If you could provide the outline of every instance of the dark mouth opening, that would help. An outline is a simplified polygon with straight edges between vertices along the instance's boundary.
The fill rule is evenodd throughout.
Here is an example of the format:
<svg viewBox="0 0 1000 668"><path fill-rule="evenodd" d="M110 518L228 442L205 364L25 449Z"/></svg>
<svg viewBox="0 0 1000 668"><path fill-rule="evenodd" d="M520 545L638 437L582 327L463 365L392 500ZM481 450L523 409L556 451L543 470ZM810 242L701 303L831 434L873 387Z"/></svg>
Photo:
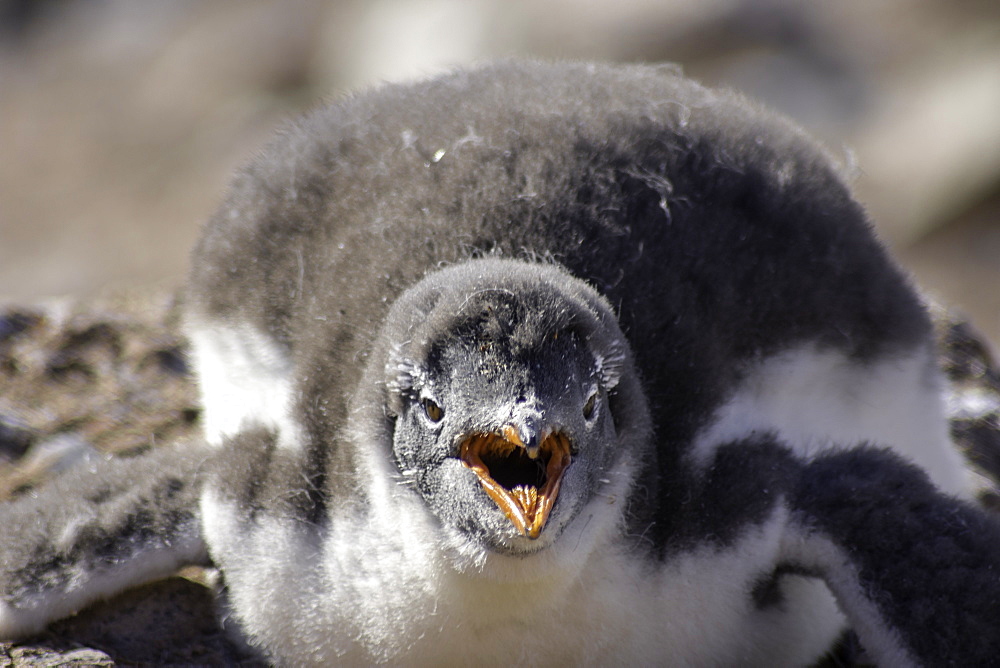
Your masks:
<svg viewBox="0 0 1000 668"><path fill-rule="evenodd" d="M475 473L485 491L510 520L521 535L534 539L538 537L547 520L559 491L562 474L571 462L570 441L564 434L553 432L544 438L538 449L536 458L532 459L523 444L514 442L497 433L484 433L472 434L463 441L460 447L460 456L463 463Z"/></svg>
<svg viewBox="0 0 1000 668"><path fill-rule="evenodd" d="M515 446L505 453L503 447L492 447L486 446L480 452L480 456L490 475L494 480L508 490L512 490L517 486L542 488L547 480L546 467L552 456L551 452L541 451L537 459L530 459L525 448Z"/></svg>

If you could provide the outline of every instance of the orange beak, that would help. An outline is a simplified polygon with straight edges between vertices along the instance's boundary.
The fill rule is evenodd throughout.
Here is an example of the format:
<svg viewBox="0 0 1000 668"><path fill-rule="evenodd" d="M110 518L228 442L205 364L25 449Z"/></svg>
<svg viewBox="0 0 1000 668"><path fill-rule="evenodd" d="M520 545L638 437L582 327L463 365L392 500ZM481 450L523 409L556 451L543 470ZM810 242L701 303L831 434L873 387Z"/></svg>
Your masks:
<svg viewBox="0 0 1000 668"><path fill-rule="evenodd" d="M548 518L559 491L561 478L571 461L569 438L558 432L549 433L535 448L527 448L515 427L507 425L501 433L477 433L465 438L460 447L460 457L464 464L476 474L485 491L511 521L521 535L533 539L538 538Z"/></svg>

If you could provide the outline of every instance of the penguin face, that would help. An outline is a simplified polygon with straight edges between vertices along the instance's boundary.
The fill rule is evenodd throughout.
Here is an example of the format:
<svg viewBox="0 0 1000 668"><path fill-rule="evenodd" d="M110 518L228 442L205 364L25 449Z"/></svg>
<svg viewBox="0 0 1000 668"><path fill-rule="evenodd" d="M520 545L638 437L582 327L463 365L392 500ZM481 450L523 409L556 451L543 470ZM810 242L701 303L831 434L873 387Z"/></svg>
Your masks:
<svg viewBox="0 0 1000 668"><path fill-rule="evenodd" d="M456 531L492 550L505 553L528 553L550 544L593 497L603 475L617 457L617 435L608 394L613 391L614 375L606 372L611 351L595 350L595 339L568 315L565 303L499 290L482 292L467 298L452 322L443 328L430 324L407 349L397 351L387 386L392 387L395 421L393 453L403 479L411 483L446 531ZM451 304L437 307L450 314Z"/></svg>

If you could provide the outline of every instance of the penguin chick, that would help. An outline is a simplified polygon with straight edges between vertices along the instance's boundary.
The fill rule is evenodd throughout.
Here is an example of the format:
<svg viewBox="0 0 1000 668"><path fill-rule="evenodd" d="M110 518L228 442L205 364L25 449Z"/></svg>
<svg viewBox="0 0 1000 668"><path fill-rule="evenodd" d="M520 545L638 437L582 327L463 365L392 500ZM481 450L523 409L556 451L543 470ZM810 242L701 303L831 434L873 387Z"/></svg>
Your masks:
<svg viewBox="0 0 1000 668"><path fill-rule="evenodd" d="M886 254L827 154L793 126L732 94L703 88L668 67L502 62L414 83L386 86L320 109L288 127L238 178L193 253L185 320L205 412L206 458L195 515L207 550L225 579L229 626L271 661L284 665L494 663L548 664L808 665L820 659L850 627L884 665L976 663L996 639L997 528L962 499L970 494L962 463L949 442L927 313L907 280ZM966 607L933 579L942 562L912 548L924 534L962 569L960 592L979 592ZM938 633L931 614L910 614L893 600L940 607L955 617ZM22 597L5 592L0 634L10 634Z"/></svg>

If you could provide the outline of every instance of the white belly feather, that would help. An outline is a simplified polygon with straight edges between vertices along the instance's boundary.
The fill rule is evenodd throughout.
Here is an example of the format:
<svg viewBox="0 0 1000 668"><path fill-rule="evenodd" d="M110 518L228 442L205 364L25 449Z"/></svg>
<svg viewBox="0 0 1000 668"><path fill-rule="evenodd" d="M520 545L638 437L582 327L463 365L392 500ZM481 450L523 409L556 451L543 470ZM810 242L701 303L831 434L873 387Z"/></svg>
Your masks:
<svg viewBox="0 0 1000 668"><path fill-rule="evenodd" d="M364 665L378 662L425 665L655 665L666 661L675 666L791 666L808 664L831 645L845 624L830 594L818 580L790 576L783 584L784 603L761 611L755 607L749 590L773 566L786 520L784 509L778 507L765 524L750 529L725 550L706 548L681 555L663 564L651 563L603 541L584 563L563 571L553 567L564 555L541 554L524 558L491 556L481 572L461 573L427 544L428 533L438 530L427 518L407 523L341 527L341 535L322 538L290 523L265 519L250 531L237 523L238 511L208 492L203 502L207 530L228 544L221 554L233 604L245 629L290 665ZM572 553L572 534L557 548ZM521 581L506 580L516 567ZM586 511L577 521L588 523Z"/></svg>
<svg viewBox="0 0 1000 668"><path fill-rule="evenodd" d="M849 359L839 351L807 345L765 359L754 366L736 390L716 412L710 424L696 437L692 455L697 463L708 465L718 446L754 434L770 433L807 459L823 449L852 447L864 442L891 448L927 471L933 481L947 493L968 497L971 485L959 454L950 442L944 411L940 376L931 352L922 348L864 363Z"/></svg>

